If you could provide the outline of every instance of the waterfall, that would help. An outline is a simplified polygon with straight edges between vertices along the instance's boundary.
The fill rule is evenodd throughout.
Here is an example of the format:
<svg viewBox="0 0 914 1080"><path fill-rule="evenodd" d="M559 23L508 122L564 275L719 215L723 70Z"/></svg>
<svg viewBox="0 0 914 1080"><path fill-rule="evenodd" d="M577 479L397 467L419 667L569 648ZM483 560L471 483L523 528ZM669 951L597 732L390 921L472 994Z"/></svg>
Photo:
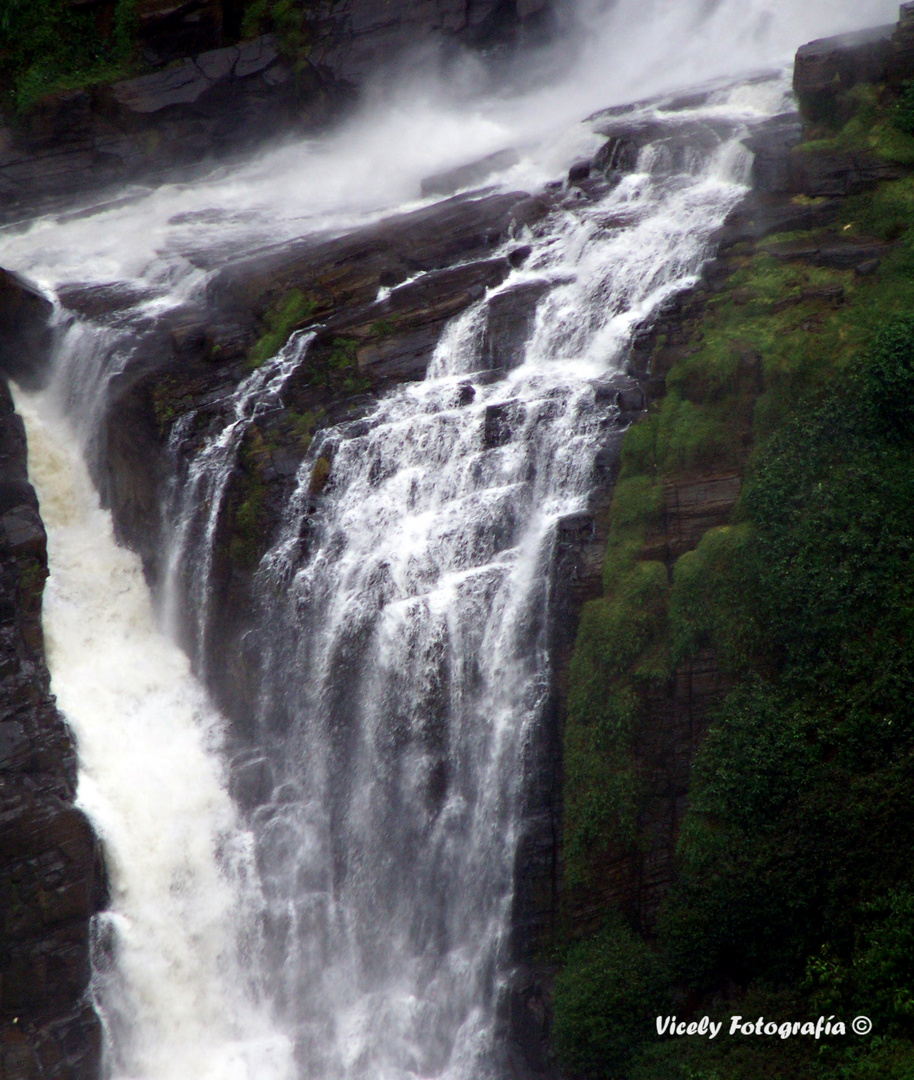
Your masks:
<svg viewBox="0 0 914 1080"><path fill-rule="evenodd" d="M288 1040L272 1026L244 955L257 947L262 899L253 866L251 833L241 828L227 791L218 752L223 738L222 723L191 673L186 656L158 630L138 557L115 544L109 512L100 509L76 440L63 417L21 393L16 404L28 427L30 477L37 490L47 531L51 572L44 598L44 624L54 692L76 735L80 759L79 803L91 817L106 849L113 893L111 911L100 916L96 928L94 991L114 1055L114 1076L166 1080L286 1080L290 1076Z"/></svg>
<svg viewBox="0 0 914 1080"><path fill-rule="evenodd" d="M256 692L249 743L240 753L202 686L219 657L210 637L214 539L239 448L257 417L282 407L284 383L307 358L312 338L302 333L219 403L223 419L179 469L163 513L170 542L156 616L137 557L114 546L111 519L98 505L79 454L104 452L97 433L107 391L158 317L200 297L218 264L247 249L303 235L335 235L417 204L420 176L507 145L519 146L518 161L490 181L495 187L537 190L601 143L594 124L569 124L587 110L726 69L702 68L695 27L724 38L744 4L656 4L642 18L628 1L585 12L595 40L580 56L581 71L596 74L515 100L448 107L430 91L409 110L396 95L324 141L287 147L203 182L135 193L126 203L0 236L0 262L24 270L59 295L72 282L129 285L130 301L102 325L61 315L55 383L39 401L19 399L29 427L30 465L49 532L51 570L45 618L54 691L80 742L80 799L105 841L113 882L112 906L97 925L94 991L109 1041L108 1066L115 1080L507 1080L498 1033L514 957L511 921L517 852L527 825L527 787L538 762L541 724L555 675L549 637L555 556L561 522L589 509L606 451L614 451L625 423L608 388L623 369L633 333L676 293L696 282L714 231L746 190L746 128L786 106L784 77L716 83L699 105L654 101L628 111L662 132L618 185L595 200L567 198L542 227L526 236L527 262L447 327L423 382L389 391L364 418L319 430L299 471L277 537L256 570L249 634ZM797 25L805 36L851 25L856 5L840 2L784 19L784 5L754 4L730 65L744 70L795 46ZM500 297L522 287L541 292L527 340L498 377L483 371L488 314ZM193 665L161 630L181 608L191 615L184 634ZM701 145L671 157L667 132L700 127ZM228 795L230 769L259 790L240 810ZM191 412L172 431L175 452L194 416ZM314 467L323 460L326 484L315 498ZM70 439L61 411L78 425Z"/></svg>

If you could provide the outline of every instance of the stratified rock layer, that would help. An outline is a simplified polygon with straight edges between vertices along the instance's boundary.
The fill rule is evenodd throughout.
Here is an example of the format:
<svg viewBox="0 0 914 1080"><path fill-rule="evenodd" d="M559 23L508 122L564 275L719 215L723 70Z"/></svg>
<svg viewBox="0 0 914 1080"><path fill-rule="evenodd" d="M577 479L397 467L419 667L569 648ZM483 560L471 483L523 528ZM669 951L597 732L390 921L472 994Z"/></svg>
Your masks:
<svg viewBox="0 0 914 1080"><path fill-rule="evenodd" d="M138 5L138 41L152 71L111 85L61 91L47 96L14 122L0 117L0 222L70 203L81 194L136 181L144 182L243 154L266 141L319 129L351 103L357 90L376 69L396 63L412 66L405 54L421 53L425 61L443 47L472 46L490 50L544 33L552 16L551 0L414 0L395 4L387 0L333 0L300 6L300 40L292 51L270 33L241 43L240 0L143 0Z"/></svg>

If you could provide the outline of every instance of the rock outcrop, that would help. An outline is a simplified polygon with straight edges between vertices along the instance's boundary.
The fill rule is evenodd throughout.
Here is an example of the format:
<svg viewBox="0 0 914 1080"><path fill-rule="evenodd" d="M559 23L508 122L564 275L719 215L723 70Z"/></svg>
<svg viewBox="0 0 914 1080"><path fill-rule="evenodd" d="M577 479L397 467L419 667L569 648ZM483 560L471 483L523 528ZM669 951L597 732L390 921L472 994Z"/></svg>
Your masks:
<svg viewBox="0 0 914 1080"><path fill-rule="evenodd" d="M801 47L796 54L794 70L794 89L803 112L811 121L846 119L853 107L845 98L846 93L859 83L886 84L897 90L914 77L914 3L909 2L901 4L899 23L814 41Z"/></svg>
<svg viewBox="0 0 914 1080"><path fill-rule="evenodd" d="M76 196L133 182L155 180L240 155L269 140L316 130L338 116L371 73L408 53L428 54L447 45L490 49L546 31L553 10L549 0L416 0L394 5L388 0L338 0L319 5L300 5L295 42L270 34L239 42L242 4L236 0L143 0L138 6L138 41L149 73L111 84L57 92L42 99L26 115L0 123L0 221L18 219L35 212L71 204ZM112 18L107 0L88 0L102 21Z"/></svg>
<svg viewBox="0 0 914 1080"><path fill-rule="evenodd" d="M49 322L53 304L33 286L18 275L0 268L0 372L30 388L40 386L49 361L53 335Z"/></svg>
<svg viewBox="0 0 914 1080"><path fill-rule="evenodd" d="M47 572L46 538L35 494L27 478L25 433L5 382L0 382L0 913L0 1079L5 1080L96 1080L100 1068L101 1028L87 995L90 973L89 920L105 903L106 882L100 846L85 815L73 805L76 782L76 756L72 738L54 702L44 655L41 615L42 594Z"/></svg>

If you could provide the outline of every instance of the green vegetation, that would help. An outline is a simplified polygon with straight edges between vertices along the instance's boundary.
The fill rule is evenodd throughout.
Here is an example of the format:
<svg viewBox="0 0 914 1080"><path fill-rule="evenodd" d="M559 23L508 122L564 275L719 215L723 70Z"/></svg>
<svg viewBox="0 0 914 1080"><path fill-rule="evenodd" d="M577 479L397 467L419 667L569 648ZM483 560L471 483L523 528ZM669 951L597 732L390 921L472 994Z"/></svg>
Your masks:
<svg viewBox="0 0 914 1080"><path fill-rule="evenodd" d="M665 994L666 978L655 955L638 936L616 918L611 918L598 935L571 948L563 971L557 977L555 994L565 1007L556 1016L555 1041L564 1062L575 1072L588 1073L595 1055L609 1076L625 1065L647 1029L653 1026L655 1015L670 1008Z"/></svg>
<svg viewBox="0 0 914 1080"><path fill-rule="evenodd" d="M824 104L811 103L811 114L819 122L799 152L811 153L839 150L864 150L872 152L888 161L906 165L914 165L914 131L911 127L911 94L909 89L897 101L888 89L867 84L859 84L835 99L827 97Z"/></svg>
<svg viewBox="0 0 914 1080"><path fill-rule="evenodd" d="M556 951L565 958L555 989L556 1044L569 1076L634 1080L912 1080L914 1058L914 713L914 376L914 178L907 177L846 200L840 219L830 230L778 235L731 256L736 272L709 302L688 348L669 353L661 339L655 358L671 355L666 394L626 435L610 519L603 597L585 606L572 663L565 740L565 915ZM711 651L727 684L692 770L689 805L677 849L677 875L650 940L642 940L611 914L598 934L570 939L571 910L595 904L613 860L641 849L646 789L635 747L656 702L669 695L674 670ZM795 1019L866 1014L875 1023L872 1035L808 1039L658 1039L652 1017L669 1010L695 1016ZM706 531L694 549L671 561L663 525L664 494L676 484L733 469L744 474L742 497L729 524ZM858 111L802 153L863 139L885 157L904 162L901 111L878 90L857 88ZM892 240L872 275L809 264L791 253L831 242L835 236Z"/></svg>
<svg viewBox="0 0 914 1080"><path fill-rule="evenodd" d="M261 336L249 351L247 360L249 369L255 369L276 355L289 339L293 331L305 324L315 311L316 304L313 299L298 289L293 289L272 304L263 317L264 330Z"/></svg>
<svg viewBox="0 0 914 1080"><path fill-rule="evenodd" d="M284 55L293 60L304 61L310 52L312 41L310 18L314 5L311 0L253 0L246 7L242 23L242 33L244 37L252 37L265 32L275 32Z"/></svg>
<svg viewBox="0 0 914 1080"><path fill-rule="evenodd" d="M909 83L902 93L896 105L893 119L896 127L904 134L914 137L914 84Z"/></svg>
<svg viewBox="0 0 914 1080"><path fill-rule="evenodd" d="M266 550L270 517L267 508L267 485L263 476L263 469L275 447L264 435L260 428L255 423L247 432L239 452L239 462L242 468L237 482L233 487L230 515L229 556L234 567L248 571L255 569Z"/></svg>
<svg viewBox="0 0 914 1080"><path fill-rule="evenodd" d="M102 17L93 11L71 6L64 0L5 0L0 7L0 84L5 99L13 111L21 113L50 93L112 81L126 76L136 69L135 0L114 0L113 11Z"/></svg>
<svg viewBox="0 0 914 1080"><path fill-rule="evenodd" d="M325 457L320 455L314 465L311 474L309 492L313 495L319 495L325 488L329 480L331 472L331 462Z"/></svg>

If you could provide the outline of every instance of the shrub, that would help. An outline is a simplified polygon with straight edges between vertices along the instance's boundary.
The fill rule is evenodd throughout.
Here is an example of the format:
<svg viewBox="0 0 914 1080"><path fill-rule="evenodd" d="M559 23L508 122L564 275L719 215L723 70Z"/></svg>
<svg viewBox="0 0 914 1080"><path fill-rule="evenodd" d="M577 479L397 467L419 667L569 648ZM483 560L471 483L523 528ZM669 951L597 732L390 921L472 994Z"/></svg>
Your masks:
<svg viewBox="0 0 914 1080"><path fill-rule="evenodd" d="M113 20L109 28L102 30L93 12L73 7L64 0L6 0L0 7L0 74L16 111L26 110L42 97L57 90L76 88L122 77L131 71L135 50L136 0L116 0Z"/></svg>
<svg viewBox="0 0 914 1080"><path fill-rule="evenodd" d="M613 917L599 934L572 947L563 970L556 979L554 998L554 1017L556 1046L563 1065L574 1075L601 1078L617 1077L640 1043L655 1034L655 1017L665 1009L665 973L656 956L618 917Z"/></svg>
<svg viewBox="0 0 914 1080"><path fill-rule="evenodd" d="M894 124L902 132L909 135L914 135L914 83L908 83L904 88L895 109Z"/></svg>

